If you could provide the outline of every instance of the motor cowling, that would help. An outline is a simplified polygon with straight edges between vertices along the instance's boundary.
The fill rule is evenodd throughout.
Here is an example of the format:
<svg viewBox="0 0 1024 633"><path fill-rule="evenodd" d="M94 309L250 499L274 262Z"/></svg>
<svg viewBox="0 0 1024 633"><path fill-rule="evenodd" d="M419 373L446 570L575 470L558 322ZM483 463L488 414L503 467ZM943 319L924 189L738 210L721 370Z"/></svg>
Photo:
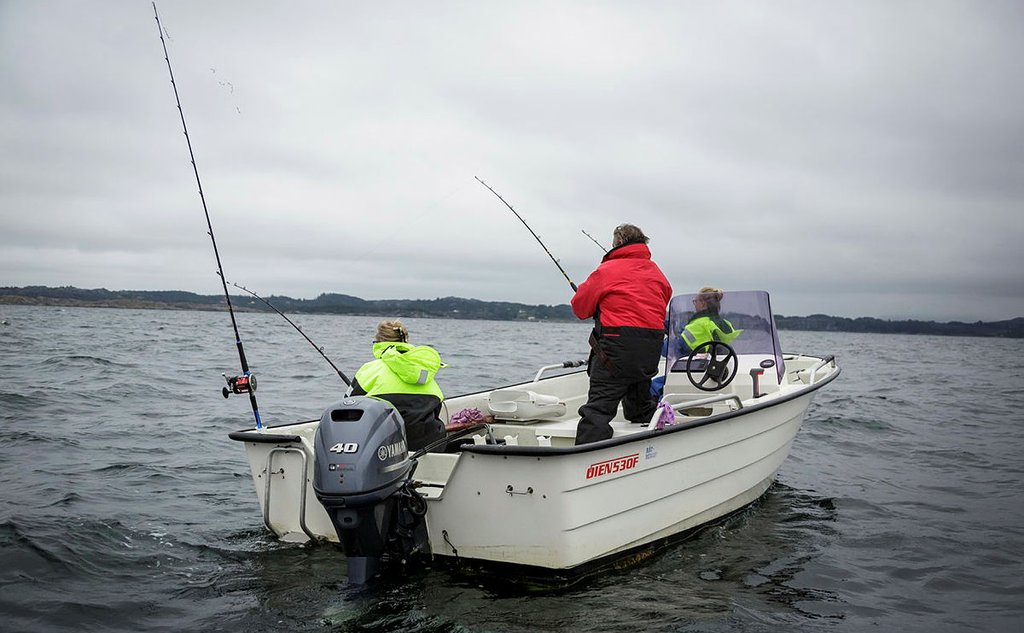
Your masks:
<svg viewBox="0 0 1024 633"><path fill-rule="evenodd" d="M426 510L425 502L410 485L410 477L416 462L410 460L402 418L388 402L369 397L354 396L332 404L323 413L314 440L315 463L313 485L314 492L330 517L346 555L350 583L364 583L377 574L384 559L394 555L404 557L427 544L422 518Z"/></svg>

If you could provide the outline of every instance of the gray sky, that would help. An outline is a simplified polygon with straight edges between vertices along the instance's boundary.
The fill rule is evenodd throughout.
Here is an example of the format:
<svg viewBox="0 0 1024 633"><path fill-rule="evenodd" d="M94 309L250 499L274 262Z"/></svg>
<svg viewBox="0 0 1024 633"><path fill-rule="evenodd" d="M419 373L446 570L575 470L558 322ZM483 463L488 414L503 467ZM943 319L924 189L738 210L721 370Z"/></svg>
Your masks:
<svg viewBox="0 0 1024 633"><path fill-rule="evenodd" d="M775 313L987 321L1024 315L1024 3L1011 1L549 2L219 2L164 0L157 4L226 276L261 293L307 298L333 291L371 299L457 296L529 303L567 303L571 288L526 229L474 176L485 180L520 212L577 284L585 279L603 254L582 230L608 245L614 225L631 221L649 233L654 257L680 294L705 285L771 291ZM0 0L0 285L40 285L222 292L150 1Z"/></svg>

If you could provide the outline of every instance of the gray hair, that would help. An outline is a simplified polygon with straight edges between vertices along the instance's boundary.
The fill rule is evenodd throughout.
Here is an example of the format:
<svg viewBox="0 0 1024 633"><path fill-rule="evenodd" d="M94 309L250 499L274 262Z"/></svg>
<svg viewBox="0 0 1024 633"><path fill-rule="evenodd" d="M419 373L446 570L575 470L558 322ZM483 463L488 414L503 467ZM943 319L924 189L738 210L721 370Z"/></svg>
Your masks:
<svg viewBox="0 0 1024 633"><path fill-rule="evenodd" d="M649 239L638 226L626 223L618 226L614 229L613 234L612 247L616 248L624 245L638 243L647 244Z"/></svg>

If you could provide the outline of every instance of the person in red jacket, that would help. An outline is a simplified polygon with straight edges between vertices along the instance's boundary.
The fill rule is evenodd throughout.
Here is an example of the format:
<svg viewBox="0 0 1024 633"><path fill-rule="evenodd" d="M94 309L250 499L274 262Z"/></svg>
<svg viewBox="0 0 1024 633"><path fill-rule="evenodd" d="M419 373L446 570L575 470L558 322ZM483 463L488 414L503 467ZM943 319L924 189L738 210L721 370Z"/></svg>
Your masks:
<svg viewBox="0 0 1024 633"><path fill-rule="evenodd" d="M621 401L625 417L633 423L649 423L658 403L650 392L651 379L657 374L665 328L666 310L671 297L671 286L659 267L652 261L647 238L639 227L624 223L614 230L611 248L598 267L578 288L571 301L573 312L580 319L594 318L595 325L590 337L591 351L587 370L590 378L588 401L577 410L580 416L575 444L579 445L609 438L614 434L610 424Z"/></svg>

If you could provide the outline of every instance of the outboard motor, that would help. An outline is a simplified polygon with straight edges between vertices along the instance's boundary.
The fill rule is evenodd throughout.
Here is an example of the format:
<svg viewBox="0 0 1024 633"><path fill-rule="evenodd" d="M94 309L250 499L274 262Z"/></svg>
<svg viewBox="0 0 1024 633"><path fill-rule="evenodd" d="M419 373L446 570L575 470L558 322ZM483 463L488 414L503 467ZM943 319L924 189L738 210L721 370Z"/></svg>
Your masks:
<svg viewBox="0 0 1024 633"><path fill-rule="evenodd" d="M394 557L405 558L428 544L423 517L426 512L426 502L411 485L411 475L417 463L409 459L403 420L388 402L364 396L354 396L330 405L322 415L315 437L315 464L313 486L315 494L330 516L346 556L349 582L362 584L377 574L383 561Z"/></svg>

